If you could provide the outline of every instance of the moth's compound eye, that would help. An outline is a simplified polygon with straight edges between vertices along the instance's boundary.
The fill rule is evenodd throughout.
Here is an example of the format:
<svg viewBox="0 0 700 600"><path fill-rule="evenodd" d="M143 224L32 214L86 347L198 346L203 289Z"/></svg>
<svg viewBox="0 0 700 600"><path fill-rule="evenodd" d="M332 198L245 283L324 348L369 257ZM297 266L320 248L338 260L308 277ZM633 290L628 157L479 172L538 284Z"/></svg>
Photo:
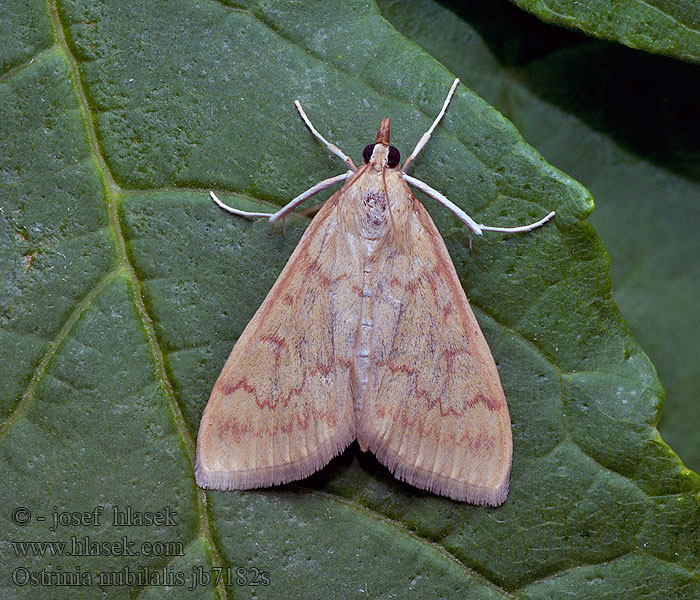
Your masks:
<svg viewBox="0 0 700 600"><path fill-rule="evenodd" d="M399 164L400 158L400 153L398 149L393 146L390 146L388 151L387 164L389 168L394 168Z"/></svg>
<svg viewBox="0 0 700 600"><path fill-rule="evenodd" d="M364 150L363 151L363 159L365 163L369 163L370 160L375 146L377 144L371 144L367 146L366 146Z"/></svg>

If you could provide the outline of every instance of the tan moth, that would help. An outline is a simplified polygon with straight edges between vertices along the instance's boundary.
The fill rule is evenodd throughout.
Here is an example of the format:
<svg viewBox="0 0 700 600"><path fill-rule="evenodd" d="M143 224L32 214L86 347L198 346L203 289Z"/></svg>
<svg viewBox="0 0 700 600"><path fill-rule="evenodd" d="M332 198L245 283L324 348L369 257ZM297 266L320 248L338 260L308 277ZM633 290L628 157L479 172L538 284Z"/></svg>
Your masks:
<svg viewBox="0 0 700 600"><path fill-rule="evenodd" d="M314 128L297 100L295 105L311 132L347 164L349 171L316 184L274 214L244 212L227 206L211 193L216 204L236 216L284 219L298 204L327 187L345 182L315 216L268 295L236 343L214 387L202 417L197 440L196 479L200 487L227 490L266 487L304 478L321 468L357 438L361 450L369 450L401 480L447 497L478 504L499 505L506 499L512 458L511 421L496 365L466 297L444 243L427 211L411 192L410 183L448 208L477 236L485 231L515 233L533 230L552 218L554 212L527 226L507 228L481 226L439 192L405 173L444 115L459 82L456 78L439 114L402 167L398 150L389 144L390 119L382 119L375 144L366 146L360 167Z"/></svg>

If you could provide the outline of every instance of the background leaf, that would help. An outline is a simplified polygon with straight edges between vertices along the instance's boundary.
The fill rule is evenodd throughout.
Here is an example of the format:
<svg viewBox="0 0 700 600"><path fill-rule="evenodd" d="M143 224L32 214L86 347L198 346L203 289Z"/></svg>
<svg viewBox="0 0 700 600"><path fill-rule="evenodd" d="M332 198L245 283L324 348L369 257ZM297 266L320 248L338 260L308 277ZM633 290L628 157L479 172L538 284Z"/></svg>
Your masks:
<svg viewBox="0 0 700 600"><path fill-rule="evenodd" d="M548 22L576 29L600 38L617 41L630 47L650 52L668 55L694 62L700 62L700 6L691 0L672 1L664 0L645 1L635 0L600 0L584 3L573 0L511 0L515 4Z"/></svg>
<svg viewBox="0 0 700 600"><path fill-rule="evenodd" d="M700 99L700 73L697 68L669 59L653 57L544 25L505 3L469 8L459 5L462 19L432 3L417 2L408 10L396 3L382 3L383 13L404 34L414 39L514 122L522 134L556 166L582 180L593 193L597 206L591 218L612 257L613 294L634 334L652 358L668 394L660 425L661 433L691 469L700 470L700 436L695 425L700 419L700 361L700 339L687 333L700 327L700 315L692 300L700 294L700 223L699 150L700 124L693 116Z"/></svg>
<svg viewBox="0 0 700 600"><path fill-rule="evenodd" d="M661 405L661 388L654 371L611 302L607 256L591 226L582 221L593 208L587 190L544 161L495 110L463 87L415 168L416 175L443 191L482 222L515 224L558 209L553 225L527 236L489 236L468 249L466 232L453 217L426 201L446 241L500 368L514 426L515 459L509 501L498 510L455 503L399 483L371 457L354 446L318 474L298 484L244 493L203 492L194 485L192 467L198 419L229 349L266 294L307 223L301 217L290 222L286 236L265 222L249 223L215 211L205 193L212 186L237 206L277 205L342 167L305 131L291 103L299 97L318 129L356 158L384 115L392 116L392 141L406 153L439 110L452 75L383 19L376 5L313 2L217 4L166 0L142 5L74 1L55 6L28 3L8 10L8 21L35 23L4 56L0 95L6 113L0 131L6 143L1 158L3 419L0 431L3 597L74 597L77 588L55 585L58 572L93 580L78 591L85 598L184 595L189 586L200 597L560 597L575 589L578 597L691 598L698 594L698 476L684 469L653 428ZM112 513L127 510L167 513L172 520L149 525L112 525ZM116 544L85 557L27 546L24 542L65 542L72 551L94 542ZM438 16L427 38L444 36L447 24L465 26L443 9L419 2L411 10ZM47 584L31 585L31 572L50 578ZM228 566L228 587L214 576ZM32 521L22 523L20 506L30 510ZM67 521L53 526L53 515L65 512Z"/></svg>

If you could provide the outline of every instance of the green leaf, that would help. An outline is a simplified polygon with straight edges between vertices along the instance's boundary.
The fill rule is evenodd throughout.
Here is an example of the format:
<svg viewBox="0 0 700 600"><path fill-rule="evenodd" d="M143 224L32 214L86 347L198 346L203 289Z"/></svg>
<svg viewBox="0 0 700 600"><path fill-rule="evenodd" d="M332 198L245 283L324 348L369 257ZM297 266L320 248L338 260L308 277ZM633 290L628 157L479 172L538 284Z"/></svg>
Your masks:
<svg viewBox="0 0 700 600"><path fill-rule="evenodd" d="M3 47L0 53L0 76L5 75L10 69L21 66L51 46L54 42L51 21L48 11L48 6L40 0L28 0L24 2L7 2L0 4L0 37L3 41Z"/></svg>
<svg viewBox="0 0 700 600"><path fill-rule="evenodd" d="M700 219L696 198L700 198L697 139L700 128L690 116L700 97L700 75L696 68L664 58L645 56L610 44L587 40L576 34L564 35L505 5L460 7L460 20L453 14L426 1L402 5L382 1L383 14L403 33L417 42L514 121L524 136L558 167L572 173L589 186L596 199L596 210L591 217L611 254L615 297L633 330L658 367L668 393L662 421L662 433L691 468L700 469L700 441L696 424L700 418L700 367L696 358L700 353L700 339L687 333L700 327L700 317L691 299L700 294L700 239L694 232Z"/></svg>
<svg viewBox="0 0 700 600"><path fill-rule="evenodd" d="M694 471L700 470L700 441L695 424L700 418L700 362L700 339L686 333L700 327L700 316L690 299L700 294L700 240L693 232L700 221L697 202L688 201L700 197L698 178L700 124L692 117L700 100L700 72L694 67L665 58L645 56L604 42L595 42L573 33L566 35L506 5L462 9L461 16L469 25L457 21L452 13L431 9L429 3L419 3L414 12L399 10L387 2L385 14L405 34L411 36L517 124L521 133L556 166L575 175L593 191L598 206L591 217L611 254L614 295L634 333L653 360L669 395L661 421L663 436ZM441 36L429 36L430 29L441 30Z"/></svg>
<svg viewBox="0 0 700 600"><path fill-rule="evenodd" d="M343 167L306 131L291 103L298 97L317 128L355 158L376 132L380 116L392 116L392 140L406 155L442 105L452 75L384 20L375 6L361 3L189 3L166 0L147 4L72 2L22 7L25 21L50 14L53 44L28 55L20 65L4 48L11 68L0 80L2 152L0 159L3 397L0 439L2 597L227 597L304 598L331 597L558 597L573 586L579 597L692 597L698 593L698 477L684 469L653 428L661 403L661 388L652 366L630 334L610 298L607 254L585 219L592 207L588 191L544 161L495 110L463 86L415 167L415 174L452 198L481 222L520 224L556 208L555 222L530 235L479 237L470 252L465 230L452 215L425 201L446 241L501 371L514 427L515 458L509 499L497 510L458 503L404 485L355 446L304 482L268 490L228 493L199 491L192 476L197 424L211 388L231 347L271 286L308 222L291 218L286 234L264 222L249 223L219 212L206 197L210 187L235 206L272 208ZM88 556L45 554L26 542L107 543ZM172 523L113 525L112 514L127 510L171 515ZM433 5L415 4L441 15L431 37L443 34L453 17ZM81 588L56 584L67 573L90 580ZM68 523L53 526L52 515L66 512ZM33 519L22 524L20 506L28 509ZM141 550L141 555L123 555L122 548Z"/></svg>
<svg viewBox="0 0 700 600"><path fill-rule="evenodd" d="M657 0L653 1L633 0L600 0L584 3L574 0L510 0L515 4L547 22L579 30L602 39L613 40L635 49L674 57L693 62L700 62L700 5L691 0Z"/></svg>

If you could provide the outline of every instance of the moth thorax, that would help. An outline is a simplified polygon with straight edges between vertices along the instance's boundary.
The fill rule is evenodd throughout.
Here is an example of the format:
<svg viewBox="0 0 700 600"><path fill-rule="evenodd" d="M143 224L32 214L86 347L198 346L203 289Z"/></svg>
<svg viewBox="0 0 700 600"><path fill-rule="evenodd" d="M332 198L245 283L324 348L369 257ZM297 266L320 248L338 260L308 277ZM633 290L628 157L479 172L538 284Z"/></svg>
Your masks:
<svg viewBox="0 0 700 600"><path fill-rule="evenodd" d="M360 222L363 237L370 239L375 239L381 236L386 226L388 215L388 211L386 195L383 191L375 190L371 190L362 195L362 210L358 213L361 217L362 221Z"/></svg>

